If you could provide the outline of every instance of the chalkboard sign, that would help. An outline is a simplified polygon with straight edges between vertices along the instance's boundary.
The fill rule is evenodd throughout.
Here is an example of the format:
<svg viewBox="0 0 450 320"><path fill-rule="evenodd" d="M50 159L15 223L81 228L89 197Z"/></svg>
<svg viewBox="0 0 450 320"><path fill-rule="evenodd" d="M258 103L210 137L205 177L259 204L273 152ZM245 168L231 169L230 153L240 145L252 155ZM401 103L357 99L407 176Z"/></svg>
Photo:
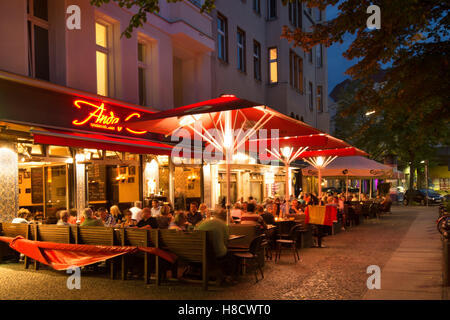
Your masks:
<svg viewBox="0 0 450 320"><path fill-rule="evenodd" d="M43 168L31 168L31 192L32 204L42 204L43 202L43 194L44 190L43 179Z"/></svg>
<svg viewBox="0 0 450 320"><path fill-rule="evenodd" d="M106 166L102 165L93 164L88 166L88 179L89 183L88 184L89 202L100 201L106 201Z"/></svg>

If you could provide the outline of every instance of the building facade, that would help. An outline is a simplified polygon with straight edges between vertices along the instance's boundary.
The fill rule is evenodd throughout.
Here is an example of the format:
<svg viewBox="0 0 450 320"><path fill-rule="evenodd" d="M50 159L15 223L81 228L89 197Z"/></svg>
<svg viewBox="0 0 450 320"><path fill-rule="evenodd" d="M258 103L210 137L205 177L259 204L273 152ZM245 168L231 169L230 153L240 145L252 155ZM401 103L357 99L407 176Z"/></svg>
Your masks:
<svg viewBox="0 0 450 320"><path fill-rule="evenodd" d="M128 38L121 35L135 11L110 3L98 8L91 6L89 0L0 0L0 176L3 182L0 189L2 211L1 220L8 221L21 206L47 215L61 208L75 208L80 212L86 206L107 206L118 204L125 208L136 200L146 201L155 198L170 201L181 208L192 201L205 201L211 208L220 202L224 194L225 182L222 163L206 164L189 160L175 164L166 147L153 143L157 138L149 132L139 133L114 125L115 121L137 117L143 113L169 109L220 96L225 93L260 102L328 132L326 53L325 48L315 48L310 55L280 39L281 27L286 24L307 28L321 20L324 14L310 10L300 3L285 6L279 1L216 1L217 9L210 13L201 13L201 1L187 1L172 3L161 1L159 14L148 15L148 20ZM234 161L232 177L233 200L250 195L262 201L266 196L284 195L284 171L262 166L244 155L239 155ZM80 29L68 28L68 20L74 13L74 5L79 9Z"/></svg>

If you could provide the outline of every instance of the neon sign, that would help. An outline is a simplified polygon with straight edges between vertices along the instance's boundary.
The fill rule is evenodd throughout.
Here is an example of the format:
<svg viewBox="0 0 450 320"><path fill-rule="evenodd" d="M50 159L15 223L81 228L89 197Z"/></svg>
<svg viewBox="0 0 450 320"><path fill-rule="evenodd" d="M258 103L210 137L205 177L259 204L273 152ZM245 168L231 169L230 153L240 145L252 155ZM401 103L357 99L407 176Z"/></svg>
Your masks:
<svg viewBox="0 0 450 320"><path fill-rule="evenodd" d="M129 132L133 134L140 135L147 133L147 131L137 131L118 125L121 121L120 117L114 114L114 112L106 109L105 104L98 105L85 101L81 100L77 100L73 103L78 109L82 109L82 106L88 106L94 109L89 113L87 117L82 120L75 119L71 123L77 126L89 125L90 127L113 131L120 132L124 129ZM135 112L130 114L125 118L124 122L126 122L133 118L140 118L141 116L139 113Z"/></svg>

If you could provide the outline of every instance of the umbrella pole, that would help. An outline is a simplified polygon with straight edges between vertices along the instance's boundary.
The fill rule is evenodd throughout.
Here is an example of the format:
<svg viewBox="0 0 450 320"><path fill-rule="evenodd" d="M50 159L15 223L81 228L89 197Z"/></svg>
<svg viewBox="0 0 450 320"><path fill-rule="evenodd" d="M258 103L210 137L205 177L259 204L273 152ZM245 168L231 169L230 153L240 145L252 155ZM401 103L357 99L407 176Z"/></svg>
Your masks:
<svg viewBox="0 0 450 320"><path fill-rule="evenodd" d="M322 176L320 168L318 168L318 193L319 205L321 200L322 196L321 185Z"/></svg>
<svg viewBox="0 0 450 320"><path fill-rule="evenodd" d="M359 198L358 199L360 202L361 198L361 190L362 184L361 186L362 181L363 180L359 179Z"/></svg>
<svg viewBox="0 0 450 320"><path fill-rule="evenodd" d="M372 199L372 193L373 191L372 190L373 186L372 188L373 183L373 179L372 178L368 181L370 181L370 199Z"/></svg>
<svg viewBox="0 0 450 320"><path fill-rule="evenodd" d="M286 173L285 178L285 196L286 200L285 209L285 214L286 216L289 212L289 202L290 198L289 189L289 164L287 163L285 163L285 169ZM280 213L281 215L281 211L280 209Z"/></svg>
<svg viewBox="0 0 450 320"><path fill-rule="evenodd" d="M227 218L226 222L228 226L229 225L229 221L231 204L230 198L231 192L231 183L230 174L231 176L230 167L230 152L227 148L226 153L226 177L227 191L226 206L227 214Z"/></svg>
<svg viewBox="0 0 450 320"><path fill-rule="evenodd" d="M348 198L348 182L349 184L348 173L346 176L346 201Z"/></svg>

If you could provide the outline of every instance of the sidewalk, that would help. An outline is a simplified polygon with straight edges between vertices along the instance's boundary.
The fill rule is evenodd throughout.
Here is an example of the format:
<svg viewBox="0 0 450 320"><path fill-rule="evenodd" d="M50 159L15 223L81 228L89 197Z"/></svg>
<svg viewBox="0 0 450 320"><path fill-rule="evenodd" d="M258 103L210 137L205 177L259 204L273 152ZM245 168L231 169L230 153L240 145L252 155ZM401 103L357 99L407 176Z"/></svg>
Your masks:
<svg viewBox="0 0 450 320"><path fill-rule="evenodd" d="M447 296L442 287L442 246L439 233L436 228L437 212L437 207L408 207L408 210L417 210L417 217L410 227L397 250L393 254L381 270L381 290L368 290L363 297L364 300L436 300L447 299Z"/></svg>

